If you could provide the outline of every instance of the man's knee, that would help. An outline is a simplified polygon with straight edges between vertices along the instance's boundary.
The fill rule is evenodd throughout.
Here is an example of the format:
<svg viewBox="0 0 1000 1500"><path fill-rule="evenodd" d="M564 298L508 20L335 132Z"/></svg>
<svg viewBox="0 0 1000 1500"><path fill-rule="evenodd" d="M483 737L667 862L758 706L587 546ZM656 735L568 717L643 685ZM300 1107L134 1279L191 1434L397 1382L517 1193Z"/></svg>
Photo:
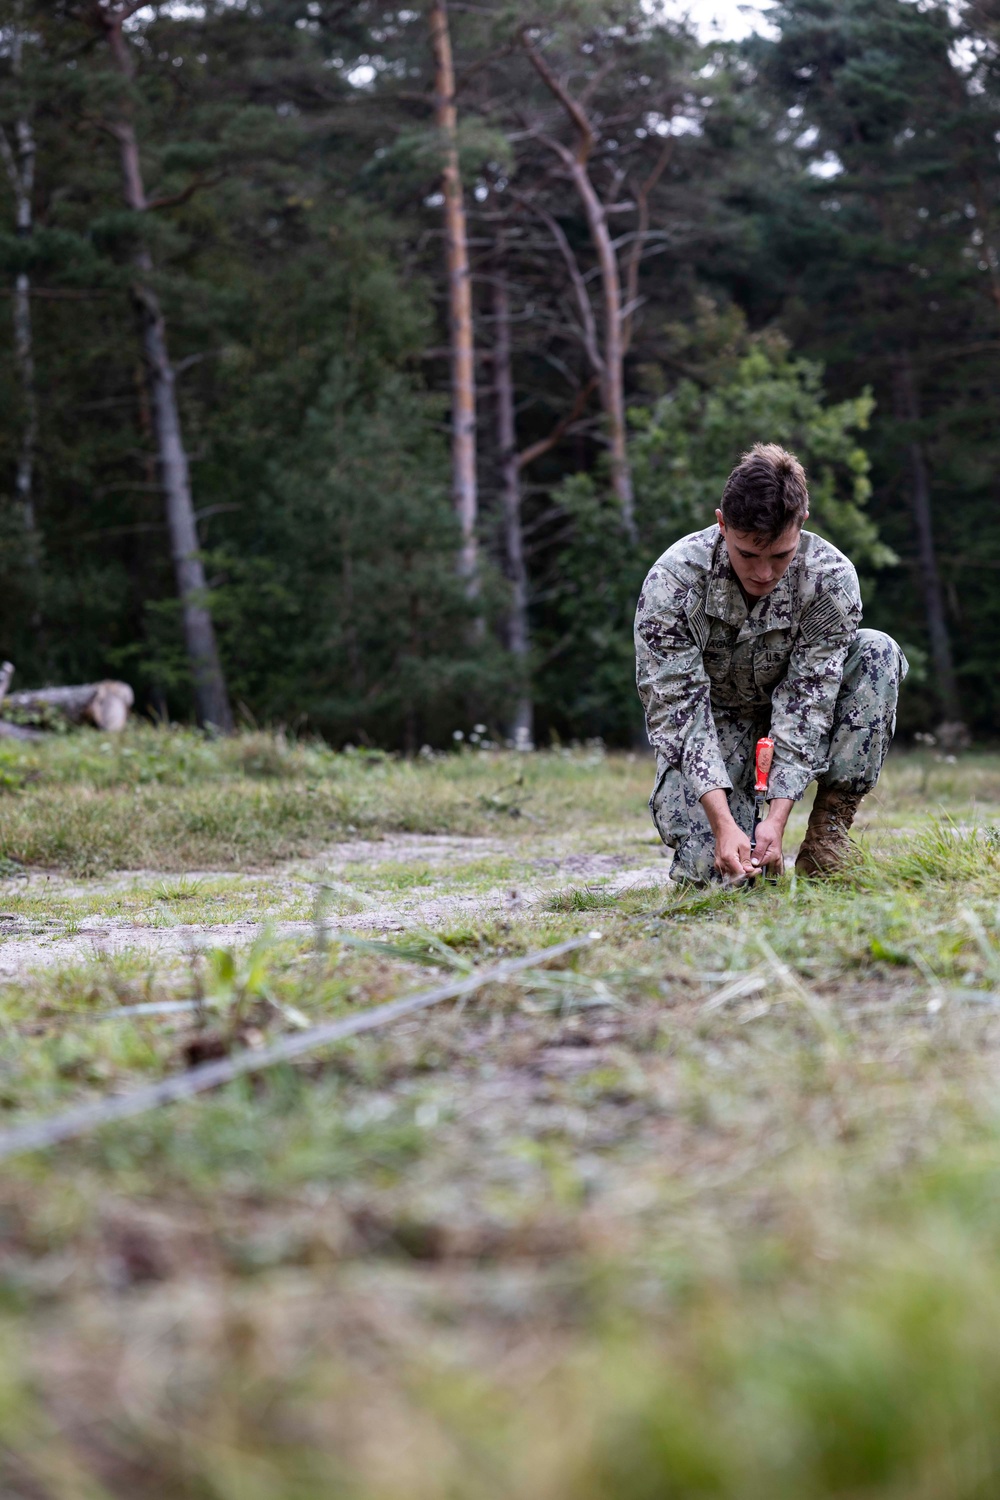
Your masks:
<svg viewBox="0 0 1000 1500"><path fill-rule="evenodd" d="M865 629L859 631L848 652L842 684L835 708L827 771L819 779L823 783L863 794L876 784L895 731L896 711L899 687L908 667L905 658L894 640L883 632Z"/></svg>
<svg viewBox="0 0 1000 1500"><path fill-rule="evenodd" d="M683 777L677 770L660 767L649 805L654 824L665 845L673 848L688 835L696 812Z"/></svg>
<svg viewBox="0 0 1000 1500"><path fill-rule="evenodd" d="M844 672L845 687L866 681L876 689L889 689L894 697L908 670L908 663L901 649L892 637L881 631L862 627L857 633L848 651Z"/></svg>

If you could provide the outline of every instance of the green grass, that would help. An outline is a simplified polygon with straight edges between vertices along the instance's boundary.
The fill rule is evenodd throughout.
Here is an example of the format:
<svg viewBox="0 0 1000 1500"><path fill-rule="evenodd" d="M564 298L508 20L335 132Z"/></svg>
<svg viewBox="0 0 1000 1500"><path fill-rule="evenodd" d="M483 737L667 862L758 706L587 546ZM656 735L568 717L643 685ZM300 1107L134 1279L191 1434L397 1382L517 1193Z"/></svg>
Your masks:
<svg viewBox="0 0 1000 1500"><path fill-rule="evenodd" d="M415 763L368 752L335 754L322 747L256 734L215 741L190 732L137 727L118 737L81 733L56 737L41 745L0 744L0 881L35 867L91 876L114 870L246 869L314 852L339 839L395 833L505 834L513 827L595 822L632 807L646 770L634 760L604 760L591 754L551 753L512 771L506 755L468 752ZM512 819L511 812L538 795L544 799L539 811Z"/></svg>
<svg viewBox="0 0 1000 1500"><path fill-rule="evenodd" d="M607 873L656 867L645 804L652 768L634 756L461 754L418 765L251 735L226 743L177 732L139 731L120 742L82 734L3 752L2 851L27 869L0 886L0 933L63 933L96 913L134 927L310 917L325 880L330 931L166 958L141 950L41 969L0 986L0 1127L166 1076L184 1066L195 1034L221 1048L258 1045L296 1022L345 1015L451 972L599 927L603 940L569 962L195 1101L6 1164L0 1182L0 1493L29 1500L100 1496L136 1500L314 1500L453 1500L990 1500L1000 1489L1000 1123L995 1101L1000 1029L1000 757L897 757L862 812L858 861L841 881L687 892L639 879L616 895ZM200 1013L99 1019L119 1006L196 999ZM346 864L331 844L374 837L375 856ZM348 941L372 903L397 920ZM433 929L404 914L431 893L440 906ZM444 848L413 837L422 830L457 840Z"/></svg>

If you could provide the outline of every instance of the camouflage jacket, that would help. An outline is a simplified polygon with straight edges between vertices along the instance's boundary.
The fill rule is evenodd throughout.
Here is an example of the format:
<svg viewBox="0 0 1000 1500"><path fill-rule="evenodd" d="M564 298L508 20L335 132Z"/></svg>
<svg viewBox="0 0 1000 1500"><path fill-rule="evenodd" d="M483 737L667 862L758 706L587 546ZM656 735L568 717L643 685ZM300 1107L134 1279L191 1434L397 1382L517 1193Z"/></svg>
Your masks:
<svg viewBox="0 0 1000 1500"><path fill-rule="evenodd" d="M680 539L656 561L644 582L636 617L637 684L646 714L649 738L663 766L681 771L699 799L708 789L733 787L719 748L714 715L724 713L769 724L776 748L768 790L772 797L800 798L812 779L822 772L821 750L830 730L847 652L861 618L860 591L854 567L835 547L815 534L803 530L797 555L773 591L748 609L730 565L719 528L715 525Z"/></svg>

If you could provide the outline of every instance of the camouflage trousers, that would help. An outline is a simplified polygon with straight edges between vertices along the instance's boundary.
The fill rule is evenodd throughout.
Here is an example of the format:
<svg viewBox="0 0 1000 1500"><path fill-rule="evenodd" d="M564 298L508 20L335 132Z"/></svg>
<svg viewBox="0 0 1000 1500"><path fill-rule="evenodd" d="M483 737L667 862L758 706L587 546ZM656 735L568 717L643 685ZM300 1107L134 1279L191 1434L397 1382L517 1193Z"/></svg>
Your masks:
<svg viewBox="0 0 1000 1500"><path fill-rule="evenodd" d="M819 782L863 795L875 787L894 733L898 690L907 670L906 658L893 640L882 632L860 629L848 652L830 734L818 748L814 777ZM666 845L675 851L672 875L706 881L712 875L715 844L705 812L681 772L658 763L657 781L649 804L655 826ZM713 709L720 747L733 788L728 797L734 820L748 835L752 834L754 803L754 752L757 739L769 732L769 710L766 706L747 714L727 709Z"/></svg>

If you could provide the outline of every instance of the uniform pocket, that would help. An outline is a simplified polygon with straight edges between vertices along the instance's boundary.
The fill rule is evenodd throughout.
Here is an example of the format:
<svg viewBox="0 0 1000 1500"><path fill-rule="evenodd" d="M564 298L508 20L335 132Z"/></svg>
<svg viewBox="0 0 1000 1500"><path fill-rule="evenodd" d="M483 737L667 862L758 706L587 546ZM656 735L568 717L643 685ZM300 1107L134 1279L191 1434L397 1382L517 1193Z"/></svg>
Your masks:
<svg viewBox="0 0 1000 1500"><path fill-rule="evenodd" d="M782 632L769 632L759 640L754 653L753 666L754 680L758 688L769 691L779 683L787 672L791 654L791 639L789 634Z"/></svg>

